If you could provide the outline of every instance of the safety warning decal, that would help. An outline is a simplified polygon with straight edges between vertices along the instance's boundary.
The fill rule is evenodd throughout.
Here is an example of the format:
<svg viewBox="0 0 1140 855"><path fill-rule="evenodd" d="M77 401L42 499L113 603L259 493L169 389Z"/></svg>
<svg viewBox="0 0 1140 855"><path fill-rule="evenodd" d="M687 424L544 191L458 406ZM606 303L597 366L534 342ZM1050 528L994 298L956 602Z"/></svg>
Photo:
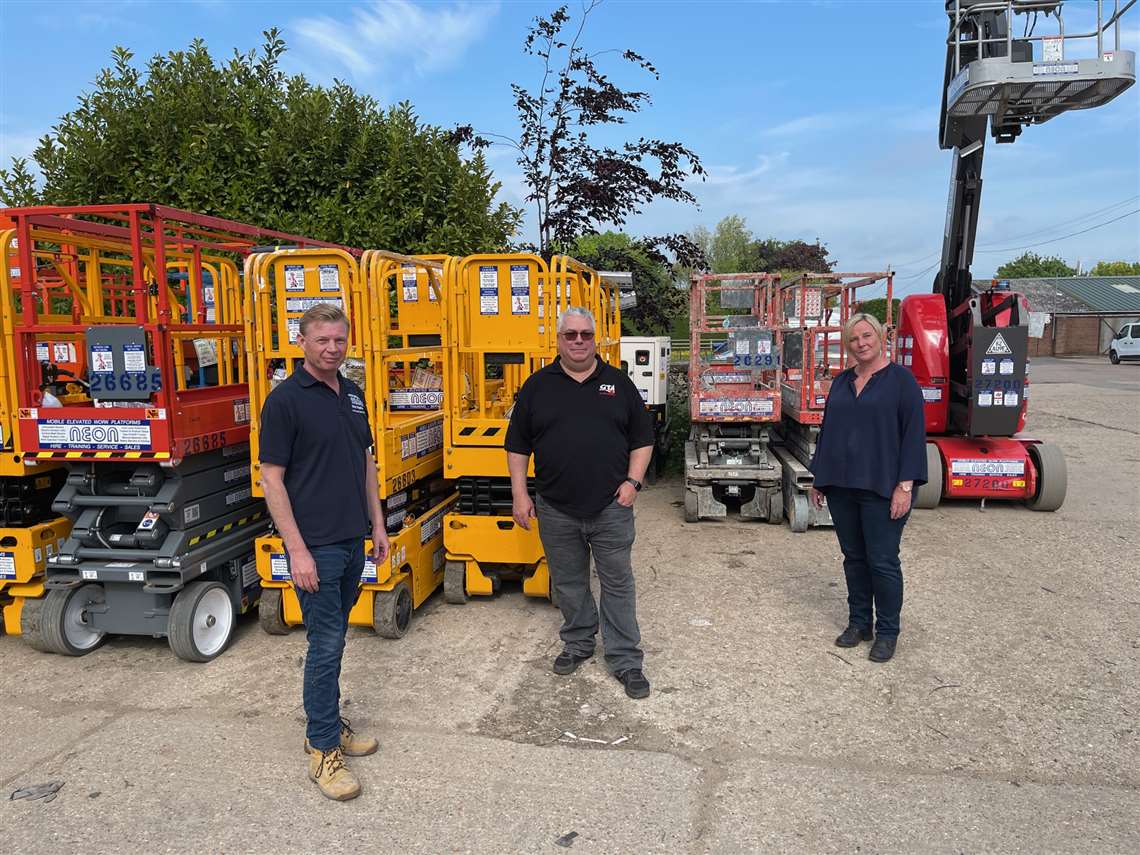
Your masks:
<svg viewBox="0 0 1140 855"><path fill-rule="evenodd" d="M1012 351L1002 335L998 333L989 346L986 351L986 355L1012 355Z"/></svg>
<svg viewBox="0 0 1140 855"><path fill-rule="evenodd" d="M418 301L418 288L416 270L415 264L402 264L402 299L404 302L413 303Z"/></svg>
<svg viewBox="0 0 1140 855"><path fill-rule="evenodd" d="M90 348L90 360L91 370L96 373L114 373L113 355L111 346L106 344L93 344Z"/></svg>
<svg viewBox="0 0 1140 855"><path fill-rule="evenodd" d="M151 431L149 422L141 420L110 420L97 422L78 419L45 419L37 421L38 445L43 449L110 450L124 450L145 451L151 449Z"/></svg>
<svg viewBox="0 0 1140 855"><path fill-rule="evenodd" d="M999 365L999 372L1003 375L1012 375L1014 371L1014 363L1013 359L1001 359Z"/></svg>
<svg viewBox="0 0 1140 855"><path fill-rule="evenodd" d="M924 387L921 388L924 401L929 402L937 402L942 400L942 389L938 387Z"/></svg>
<svg viewBox="0 0 1140 855"><path fill-rule="evenodd" d="M15 553L11 552L0 552L0 579L13 580L16 578Z"/></svg>
<svg viewBox="0 0 1140 855"><path fill-rule="evenodd" d="M270 564L271 578L275 581L289 581L291 578L285 553L274 553L270 555Z"/></svg>
<svg viewBox="0 0 1140 855"><path fill-rule="evenodd" d="M329 291L340 291L339 267L335 264L321 264L318 266L319 272L319 287L322 292Z"/></svg>
<svg viewBox="0 0 1140 855"><path fill-rule="evenodd" d="M989 392L980 392L977 397L978 406L985 407L990 407L993 403L993 395Z"/></svg>
<svg viewBox="0 0 1140 855"><path fill-rule="evenodd" d="M441 509L427 519L423 521L421 525L420 538L421 545L426 543L440 533L442 526L442 519L447 509Z"/></svg>
<svg viewBox="0 0 1140 855"><path fill-rule="evenodd" d="M498 267L494 265L486 265L479 268L480 315L499 315Z"/></svg>
<svg viewBox="0 0 1140 855"><path fill-rule="evenodd" d="M365 560L364 568L361 577L361 583L375 583L377 580L377 570L376 563L370 557Z"/></svg>
<svg viewBox="0 0 1140 855"><path fill-rule="evenodd" d="M305 291L304 274L304 269L303 265L287 265L284 265L285 291Z"/></svg>
<svg viewBox="0 0 1140 855"><path fill-rule="evenodd" d="M527 265L512 265L510 269L512 315L528 315L530 311L530 296L529 269Z"/></svg>
<svg viewBox="0 0 1140 855"><path fill-rule="evenodd" d="M286 312L291 313L303 313L317 304L328 304L343 309L342 300L340 297L288 297L286 300Z"/></svg>

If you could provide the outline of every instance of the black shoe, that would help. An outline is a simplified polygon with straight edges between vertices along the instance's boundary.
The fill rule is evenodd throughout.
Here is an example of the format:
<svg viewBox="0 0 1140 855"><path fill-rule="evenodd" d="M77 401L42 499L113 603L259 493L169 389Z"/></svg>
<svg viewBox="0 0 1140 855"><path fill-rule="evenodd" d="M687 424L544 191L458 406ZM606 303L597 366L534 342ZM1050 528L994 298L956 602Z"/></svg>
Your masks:
<svg viewBox="0 0 1140 855"><path fill-rule="evenodd" d="M835 645L842 648L847 648L854 647L863 641L872 640L873 634L870 628L860 627L850 623L846 628L835 640Z"/></svg>
<svg viewBox="0 0 1140 855"><path fill-rule="evenodd" d="M893 637L880 637L875 638L869 653L869 660L877 662L885 662L890 660L894 655L897 642L897 638Z"/></svg>
<svg viewBox="0 0 1140 855"><path fill-rule="evenodd" d="M632 668L615 673L615 677L623 684L627 696L633 699L641 699L647 697L650 693L650 683L640 668Z"/></svg>
<svg viewBox="0 0 1140 855"><path fill-rule="evenodd" d="M571 674L578 668L581 663L592 658L593 653L586 655L581 655L573 653L567 650L563 650L555 659L553 663L553 673L564 676Z"/></svg>

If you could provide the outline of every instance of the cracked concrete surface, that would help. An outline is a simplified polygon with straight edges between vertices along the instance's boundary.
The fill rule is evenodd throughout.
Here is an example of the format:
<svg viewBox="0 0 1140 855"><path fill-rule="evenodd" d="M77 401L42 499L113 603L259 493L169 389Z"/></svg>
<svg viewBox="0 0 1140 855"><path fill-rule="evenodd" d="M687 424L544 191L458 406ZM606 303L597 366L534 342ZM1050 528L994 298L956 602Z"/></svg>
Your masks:
<svg viewBox="0 0 1140 855"><path fill-rule="evenodd" d="M306 779L300 694L304 636L268 637L247 619L227 654L204 667L178 662L162 640L119 638L81 660L38 654L13 637L0 638L0 779L5 795L23 785L66 781L54 802L0 801L4 852L288 852L339 849L422 852L565 851L553 841L575 831L571 852L923 851L1134 852L1140 848L1140 582L1136 569L1140 508L1140 366L1034 360L1029 433L1059 443L1069 459L1069 499L1055 515L996 505L953 505L915 514L903 540L906 599L898 657L884 666L830 644L845 620L844 589L835 538L825 529L801 535L763 524L683 523L678 482L649 489L637 502L639 606L653 696L630 702L597 657L567 679L550 673L558 622L555 610L514 590L460 607L429 600L406 638L393 643L353 629L343 672L348 716L383 741L379 754L352 762L366 786L364 797L344 805L325 801Z"/></svg>

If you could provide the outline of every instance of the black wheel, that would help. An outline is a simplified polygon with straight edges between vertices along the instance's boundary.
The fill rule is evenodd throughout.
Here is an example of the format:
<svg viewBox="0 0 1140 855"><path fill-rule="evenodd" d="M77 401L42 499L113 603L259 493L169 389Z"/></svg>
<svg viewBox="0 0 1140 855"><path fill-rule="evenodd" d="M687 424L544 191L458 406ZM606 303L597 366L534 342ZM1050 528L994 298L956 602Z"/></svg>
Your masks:
<svg viewBox="0 0 1140 855"><path fill-rule="evenodd" d="M1110 349L1109 353L1109 357L1111 364L1116 365L1120 363L1120 358L1118 354L1114 349Z"/></svg>
<svg viewBox="0 0 1140 855"><path fill-rule="evenodd" d="M1035 496L1026 502L1028 508L1039 511L1054 511L1062 507L1067 491L1067 465L1062 451L1055 445L1048 443L1031 444L1028 449L1031 461L1037 471L1037 487Z"/></svg>
<svg viewBox="0 0 1140 855"><path fill-rule="evenodd" d="M464 562L458 561L447 561L445 565L444 578L444 600L451 604L465 604L468 600L468 595L466 591L466 567Z"/></svg>
<svg viewBox="0 0 1140 855"><path fill-rule="evenodd" d="M229 591L222 583L215 581L197 581L188 585L176 595L169 615L167 632L169 646L181 660L196 662L207 662L217 657L227 646L232 636L235 623L235 611Z"/></svg>
<svg viewBox="0 0 1140 855"><path fill-rule="evenodd" d="M279 588L267 588L263 587L258 606L258 619L260 627L267 633L273 635L283 635L288 634L290 628L284 619L283 608L283 590Z"/></svg>
<svg viewBox="0 0 1140 855"><path fill-rule="evenodd" d="M792 498L792 502L788 510L789 523L792 531L796 533L801 533L806 531L809 526L810 514L810 504L807 496L801 493L796 493Z"/></svg>
<svg viewBox="0 0 1140 855"><path fill-rule="evenodd" d="M46 597L41 618L41 635L48 651L63 655L80 656L87 654L102 644L107 634L90 626L88 607L104 605L105 595L103 588L97 584L88 584L69 589L58 589L49 591Z"/></svg>
<svg viewBox="0 0 1140 855"><path fill-rule="evenodd" d="M686 489L684 500L685 522L694 523L699 521L698 498L697 493L692 490Z"/></svg>
<svg viewBox="0 0 1140 855"><path fill-rule="evenodd" d="M940 502L943 490L943 467L941 455L935 443L926 443L927 482L916 488L913 503L914 508L931 509L936 508Z"/></svg>
<svg viewBox="0 0 1140 855"><path fill-rule="evenodd" d="M782 525L784 520L784 508L783 495L781 489L775 489L768 495L768 515L765 521L771 524L777 524Z"/></svg>
<svg viewBox="0 0 1140 855"><path fill-rule="evenodd" d="M43 652L52 652L49 648L43 635L43 616L46 597L34 598L26 598L23 603L20 616L20 633L25 643L34 649Z"/></svg>
<svg viewBox="0 0 1140 855"><path fill-rule="evenodd" d="M402 638L406 634L411 622L413 610L412 594L406 581L402 581L389 591L379 591L375 593L373 607L373 627L376 633L382 637L394 639Z"/></svg>

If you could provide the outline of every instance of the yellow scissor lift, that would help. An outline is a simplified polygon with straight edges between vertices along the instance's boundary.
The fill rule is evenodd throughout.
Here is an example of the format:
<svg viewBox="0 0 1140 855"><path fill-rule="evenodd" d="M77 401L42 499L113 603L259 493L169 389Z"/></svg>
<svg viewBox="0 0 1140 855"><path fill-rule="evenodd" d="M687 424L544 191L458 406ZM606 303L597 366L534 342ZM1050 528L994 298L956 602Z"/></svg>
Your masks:
<svg viewBox="0 0 1140 855"><path fill-rule="evenodd" d="M250 360L252 425L251 454L255 494L262 494L258 458L259 412L274 383L289 375L304 357L295 340L301 314L316 302L339 304L351 319L346 373L362 386L374 437L378 480L391 546L388 560L381 567L367 559L359 597L348 618L351 625L372 627L381 637L398 638L406 634L413 612L443 582L442 521L456 497L442 477L442 348L440 336L444 273L451 261L416 258L368 249L358 259L341 250L282 249L249 257L246 263L246 338ZM291 584L282 541L276 534L258 539L255 556L263 590L259 613L261 627L271 634L282 634L303 622L299 603ZM415 386L413 380L436 376L441 383Z"/></svg>
<svg viewBox="0 0 1140 855"><path fill-rule="evenodd" d="M524 595L550 598L549 574L535 520L528 531L517 526L512 519L509 473L503 445L511 408L525 379L557 357L556 323L559 313L572 305L592 309L596 321L598 352L610 365L620 363L620 310L616 296L594 270L566 256L554 256L549 264L532 254L471 255L454 264L454 281L447 290L444 447L445 477L459 481L459 499L456 509L446 516L444 538L446 553L444 596L448 603L465 603L470 596L495 594L502 579L521 579ZM527 473L533 476L533 460Z"/></svg>
<svg viewBox="0 0 1140 855"><path fill-rule="evenodd" d="M45 597L44 578L47 559L59 550L71 529L71 520L51 510L51 503L66 477L63 464L29 465L22 450L17 422L13 331L18 312L14 285L20 276L15 229L2 229L0 233L0 397L0 634L21 635L21 618L25 601ZM44 344L49 349L55 344L71 353L67 340ZM50 264L51 260L36 257L36 261Z"/></svg>

